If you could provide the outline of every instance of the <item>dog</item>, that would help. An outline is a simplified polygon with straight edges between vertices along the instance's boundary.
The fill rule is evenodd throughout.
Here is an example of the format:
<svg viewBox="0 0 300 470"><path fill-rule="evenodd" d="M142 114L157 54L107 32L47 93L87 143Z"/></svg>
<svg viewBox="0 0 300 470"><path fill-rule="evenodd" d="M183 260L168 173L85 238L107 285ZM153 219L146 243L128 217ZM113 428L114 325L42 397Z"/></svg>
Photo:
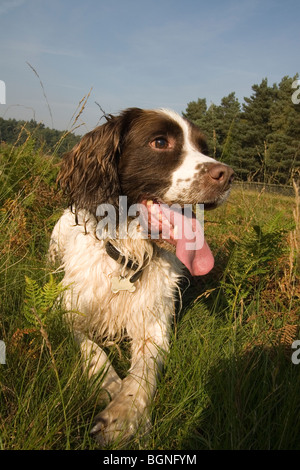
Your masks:
<svg viewBox="0 0 300 470"><path fill-rule="evenodd" d="M63 157L58 178L62 190L68 197L69 205L55 226L52 234L49 253L52 261L59 260L64 270L63 284L67 287L63 299L69 322L80 345L83 360L89 377L101 376L101 391L108 399L108 406L97 415L91 432L101 446L105 446L114 441L125 442L137 433L146 433L150 426L150 406L165 355L169 348L169 337L182 277L206 275L214 266L214 258L205 238L202 227L193 214L185 215L183 209L188 205L203 204L205 209L214 209L227 199L234 175L230 167L208 156L206 141L199 128L175 112L167 109L148 110L129 108L117 115L106 116L106 122L85 135L75 147ZM127 375L122 381L102 347L125 337L129 338L131 347L131 364ZM126 200L127 208L139 208L134 214L127 213L122 198Z"/></svg>

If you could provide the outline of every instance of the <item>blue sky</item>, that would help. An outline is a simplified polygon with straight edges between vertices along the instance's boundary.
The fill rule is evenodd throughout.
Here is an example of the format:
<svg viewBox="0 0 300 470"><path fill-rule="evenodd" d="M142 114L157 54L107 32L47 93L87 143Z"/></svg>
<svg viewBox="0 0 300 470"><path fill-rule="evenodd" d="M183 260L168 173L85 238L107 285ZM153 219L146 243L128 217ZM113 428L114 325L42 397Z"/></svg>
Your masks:
<svg viewBox="0 0 300 470"><path fill-rule="evenodd" d="M241 102L245 96L251 96L251 86L267 77L270 84L280 81L284 75L294 76L300 69L299 38L300 4L299 0L124 0L0 0L0 79L6 83L6 105L0 103L0 116L6 118L29 119L33 118L52 128L52 119L38 78L26 62L36 70L43 84L52 115L54 128L70 129L72 117L80 101L92 89L88 102L78 122L82 126L76 131L82 134L96 126L101 116L97 101L107 113L116 113L127 107L136 106L147 108L166 107L174 109L180 113L185 110L188 102L206 97L208 105L212 102L218 104L223 97L234 91Z"/></svg>

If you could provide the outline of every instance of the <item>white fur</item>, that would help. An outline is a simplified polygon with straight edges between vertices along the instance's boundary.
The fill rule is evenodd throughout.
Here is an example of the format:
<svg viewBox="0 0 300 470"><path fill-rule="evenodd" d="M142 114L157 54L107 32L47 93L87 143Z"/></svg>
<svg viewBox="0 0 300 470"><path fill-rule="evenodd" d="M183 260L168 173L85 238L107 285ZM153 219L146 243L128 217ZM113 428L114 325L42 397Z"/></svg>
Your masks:
<svg viewBox="0 0 300 470"><path fill-rule="evenodd" d="M92 215L84 211L79 212L78 225L75 225L75 215L67 209L54 228L51 239L50 254L52 260L59 258L65 273L63 284L69 287L64 296L65 307L69 314L69 319L81 346L84 361L89 366L89 375L104 373L104 381L102 385L112 400L106 409L99 415L97 423L92 431L97 434L98 441L102 444L116 439L130 436L142 425L144 430L149 424L148 408L156 387L156 378L164 353L168 350L169 332L175 308L175 294L178 288L178 281L182 274L182 265L172 253L158 248L156 254L148 240L118 240L122 245L122 252L134 253L135 257L142 260L146 252L150 257L150 261L145 267L141 278L135 283L136 289L135 293L121 292L114 295L111 291L111 276L120 274L120 265L108 256L105 250L104 242L95 237L96 221ZM132 360L128 376L122 382L116 373L104 352L87 337L106 343L119 339L126 334L131 338Z"/></svg>

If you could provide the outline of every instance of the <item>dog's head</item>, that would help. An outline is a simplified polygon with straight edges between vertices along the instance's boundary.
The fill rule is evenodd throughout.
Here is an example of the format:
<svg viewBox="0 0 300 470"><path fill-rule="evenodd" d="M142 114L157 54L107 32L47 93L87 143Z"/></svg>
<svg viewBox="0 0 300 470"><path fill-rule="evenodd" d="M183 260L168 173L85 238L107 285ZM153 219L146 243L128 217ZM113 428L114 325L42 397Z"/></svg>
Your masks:
<svg viewBox="0 0 300 470"><path fill-rule="evenodd" d="M233 169L207 156L207 147L203 136L197 127L171 110L144 110L137 108L131 108L124 111L119 115L109 118L107 122L85 135L77 145L64 157L59 177L62 188L68 195L71 203L78 209L85 209L95 214L98 206L104 203L109 203L117 206L120 194L128 197L128 204L142 203L148 212L153 205L164 204L169 206L173 204L183 205L201 203L208 209L216 207L224 201L228 195L233 177ZM179 243L171 237L168 241L178 247ZM187 265L188 261L181 255L180 259ZM197 274L199 270L188 268Z"/></svg>

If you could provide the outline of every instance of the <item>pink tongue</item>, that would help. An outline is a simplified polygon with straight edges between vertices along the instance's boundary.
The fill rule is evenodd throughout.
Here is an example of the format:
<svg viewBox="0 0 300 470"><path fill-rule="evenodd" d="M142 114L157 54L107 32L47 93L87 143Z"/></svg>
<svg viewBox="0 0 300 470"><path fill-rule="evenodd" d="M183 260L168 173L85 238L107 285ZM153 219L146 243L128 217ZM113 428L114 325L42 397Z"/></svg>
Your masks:
<svg viewBox="0 0 300 470"><path fill-rule="evenodd" d="M189 270L193 276L198 276L207 274L214 267L214 258L210 249L204 237L204 233L199 221L195 218L188 217L182 214L181 212L173 211L165 205L161 205L162 210L172 223L174 226L178 226L179 229L178 240L175 241L176 245L176 255L179 259Z"/></svg>

